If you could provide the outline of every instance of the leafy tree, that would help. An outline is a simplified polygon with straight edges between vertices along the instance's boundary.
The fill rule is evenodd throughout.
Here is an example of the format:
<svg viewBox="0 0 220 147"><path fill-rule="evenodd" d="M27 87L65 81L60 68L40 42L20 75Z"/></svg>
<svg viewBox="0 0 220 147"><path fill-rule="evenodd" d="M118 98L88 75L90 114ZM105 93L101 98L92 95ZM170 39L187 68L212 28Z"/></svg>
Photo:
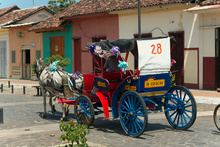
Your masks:
<svg viewBox="0 0 220 147"><path fill-rule="evenodd" d="M74 0L50 0L48 3L48 7L54 11L57 12L61 12L59 11L65 8L67 8L73 4L77 2Z"/></svg>

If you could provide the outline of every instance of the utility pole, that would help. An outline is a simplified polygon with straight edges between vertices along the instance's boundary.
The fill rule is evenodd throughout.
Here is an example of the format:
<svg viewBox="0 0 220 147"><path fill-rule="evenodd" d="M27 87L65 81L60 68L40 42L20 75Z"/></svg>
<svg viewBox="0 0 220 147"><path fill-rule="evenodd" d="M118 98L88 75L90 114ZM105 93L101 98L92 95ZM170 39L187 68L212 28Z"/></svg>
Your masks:
<svg viewBox="0 0 220 147"><path fill-rule="evenodd" d="M34 6L34 0L33 1L33 8Z"/></svg>
<svg viewBox="0 0 220 147"><path fill-rule="evenodd" d="M138 37L140 40L141 36L141 7L140 0L138 0Z"/></svg>

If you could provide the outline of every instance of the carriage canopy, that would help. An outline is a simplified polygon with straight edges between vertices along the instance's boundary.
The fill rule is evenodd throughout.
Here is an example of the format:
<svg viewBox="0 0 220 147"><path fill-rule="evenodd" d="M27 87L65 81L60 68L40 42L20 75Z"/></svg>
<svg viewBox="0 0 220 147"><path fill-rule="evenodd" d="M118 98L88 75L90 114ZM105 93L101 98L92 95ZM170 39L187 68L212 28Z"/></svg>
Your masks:
<svg viewBox="0 0 220 147"><path fill-rule="evenodd" d="M87 46L89 48L91 45L100 46L102 50L109 51L115 46L119 47L120 52L122 53L128 51L134 52L137 48L138 54L138 69L140 70L140 74L142 75L147 74L151 74L166 73L170 71L170 61L171 63L170 54L170 37L157 37L159 38L141 39L129 39L109 40L105 40L98 42L92 43L88 43Z"/></svg>
<svg viewBox="0 0 220 147"><path fill-rule="evenodd" d="M88 43L87 46L89 50L89 46L94 45L99 46L103 49L101 50L109 51L115 46L119 47L121 53L128 51L134 50L135 45L135 41L137 40L134 39L121 39L117 40L105 40L98 42L92 43Z"/></svg>

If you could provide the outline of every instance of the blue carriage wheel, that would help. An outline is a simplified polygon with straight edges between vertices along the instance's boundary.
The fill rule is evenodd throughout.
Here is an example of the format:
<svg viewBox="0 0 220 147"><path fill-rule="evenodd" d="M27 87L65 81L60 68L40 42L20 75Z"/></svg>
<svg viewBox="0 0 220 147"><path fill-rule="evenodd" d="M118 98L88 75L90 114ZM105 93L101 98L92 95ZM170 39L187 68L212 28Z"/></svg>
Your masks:
<svg viewBox="0 0 220 147"><path fill-rule="evenodd" d="M220 104L218 104L215 108L213 116L214 121L215 125L220 132Z"/></svg>
<svg viewBox="0 0 220 147"><path fill-rule="evenodd" d="M122 126L122 127L126 133L127 134L132 137L136 137L140 136L144 132L147 125L148 117L146 105L144 100L143 99L137 92L133 91L126 91L122 96L120 100L119 106L120 122Z"/></svg>
<svg viewBox="0 0 220 147"><path fill-rule="evenodd" d="M181 130L185 130L191 127L195 121L197 112L197 108L196 103L194 97L190 91L186 88L183 86L173 86L168 92L165 99L165 105L164 103L165 113L166 117L171 126L176 129Z"/></svg>
<svg viewBox="0 0 220 147"><path fill-rule="evenodd" d="M83 124L88 126L92 125L92 124L94 120L94 108L92 103L90 99L86 96L82 95L83 96L80 96L76 99L74 107L75 116L77 120L77 121L79 124Z"/></svg>

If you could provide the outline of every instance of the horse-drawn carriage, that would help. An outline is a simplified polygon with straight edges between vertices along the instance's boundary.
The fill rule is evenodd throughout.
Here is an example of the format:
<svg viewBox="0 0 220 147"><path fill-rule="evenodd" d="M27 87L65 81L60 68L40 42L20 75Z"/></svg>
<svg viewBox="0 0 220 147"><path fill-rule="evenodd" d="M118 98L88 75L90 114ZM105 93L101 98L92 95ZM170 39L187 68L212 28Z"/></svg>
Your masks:
<svg viewBox="0 0 220 147"><path fill-rule="evenodd" d="M171 70L170 47L170 37L162 37L164 38L143 39L139 40L133 39L123 39L110 41L106 40L94 43L87 44L90 51L101 72L97 72L94 68L94 73L84 75L84 88L81 95L67 100L65 99L60 99L60 103L75 104L74 111L78 123L88 125L92 125L95 117L95 109L101 110L97 107L101 106L104 112L105 118L109 119L109 109L111 109L113 119L119 118L123 129L129 136L136 137L140 136L144 132L148 122L148 114L153 113L164 112L168 121L173 128L181 130L185 130L192 126L195 121L197 112L195 99L189 90L182 86L171 86L171 78L174 76ZM102 58L98 60L96 54L97 54L101 57L109 53L113 53L119 60L120 71L103 72L103 63ZM127 69L127 60L130 51L138 60L138 69L134 71ZM122 57L122 53L125 53L124 58ZM95 87L95 93L92 93Z"/></svg>

